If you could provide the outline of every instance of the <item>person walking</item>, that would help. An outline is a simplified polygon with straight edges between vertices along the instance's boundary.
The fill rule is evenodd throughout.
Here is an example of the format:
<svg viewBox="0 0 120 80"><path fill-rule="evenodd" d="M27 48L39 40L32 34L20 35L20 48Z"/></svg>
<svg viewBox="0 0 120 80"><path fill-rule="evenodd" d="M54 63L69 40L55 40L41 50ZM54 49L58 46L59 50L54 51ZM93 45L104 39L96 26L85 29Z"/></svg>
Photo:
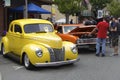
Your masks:
<svg viewBox="0 0 120 80"><path fill-rule="evenodd" d="M119 38L118 29L119 25L120 25L117 19L115 18L113 18L110 25L109 29L111 34L111 38L112 48L114 49L114 53L112 53L113 56L117 56L118 54L118 42Z"/></svg>
<svg viewBox="0 0 120 80"><path fill-rule="evenodd" d="M100 49L102 49L102 53L101 56L104 57L105 57L106 49L106 44L107 32L109 29L109 23L107 22L107 18L102 18L102 22L101 20L96 26L96 28L94 28L92 32L91 31L90 35L97 32L96 46L96 56L100 56L100 51L101 53Z"/></svg>

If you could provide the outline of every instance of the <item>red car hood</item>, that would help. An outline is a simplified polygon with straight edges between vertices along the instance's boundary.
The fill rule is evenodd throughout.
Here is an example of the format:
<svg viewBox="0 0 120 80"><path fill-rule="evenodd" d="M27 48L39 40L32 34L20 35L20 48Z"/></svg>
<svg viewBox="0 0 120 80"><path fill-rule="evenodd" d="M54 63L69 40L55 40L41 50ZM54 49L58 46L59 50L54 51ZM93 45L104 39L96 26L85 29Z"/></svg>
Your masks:
<svg viewBox="0 0 120 80"><path fill-rule="evenodd" d="M80 37L82 35L87 35L97 26L93 25L88 25L90 26L81 26L74 29L67 34L70 34L75 36L79 36Z"/></svg>
<svg viewBox="0 0 120 80"><path fill-rule="evenodd" d="M95 25L91 25L87 26L84 25L84 26L77 27L69 32L70 35L70 33L81 32L91 32L96 26Z"/></svg>

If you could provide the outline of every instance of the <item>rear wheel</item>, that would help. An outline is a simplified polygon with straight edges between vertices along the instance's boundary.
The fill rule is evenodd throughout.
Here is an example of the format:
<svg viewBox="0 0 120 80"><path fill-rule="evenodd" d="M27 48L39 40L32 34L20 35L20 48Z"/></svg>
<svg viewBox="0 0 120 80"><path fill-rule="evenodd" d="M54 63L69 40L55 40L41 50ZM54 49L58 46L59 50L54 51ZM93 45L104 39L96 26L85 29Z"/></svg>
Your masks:
<svg viewBox="0 0 120 80"><path fill-rule="evenodd" d="M30 70L31 68L32 70L33 66L30 61L27 54L24 54L24 58L23 59L25 68Z"/></svg>
<svg viewBox="0 0 120 80"><path fill-rule="evenodd" d="M1 46L1 54L4 56L2 57L6 57L5 49L3 43Z"/></svg>

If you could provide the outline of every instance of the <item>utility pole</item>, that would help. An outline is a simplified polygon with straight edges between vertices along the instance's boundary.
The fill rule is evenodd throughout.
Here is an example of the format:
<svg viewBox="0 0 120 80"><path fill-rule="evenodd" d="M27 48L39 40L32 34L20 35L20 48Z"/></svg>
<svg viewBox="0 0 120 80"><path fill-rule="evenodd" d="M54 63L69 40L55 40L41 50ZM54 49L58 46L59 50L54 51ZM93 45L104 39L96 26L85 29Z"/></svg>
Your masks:
<svg viewBox="0 0 120 80"><path fill-rule="evenodd" d="M54 24L55 22L55 4L51 4L51 20ZM51 0L52 3L54 0Z"/></svg>
<svg viewBox="0 0 120 80"><path fill-rule="evenodd" d="M24 12L24 18L28 18L28 6L27 8L28 4L28 0L25 0Z"/></svg>

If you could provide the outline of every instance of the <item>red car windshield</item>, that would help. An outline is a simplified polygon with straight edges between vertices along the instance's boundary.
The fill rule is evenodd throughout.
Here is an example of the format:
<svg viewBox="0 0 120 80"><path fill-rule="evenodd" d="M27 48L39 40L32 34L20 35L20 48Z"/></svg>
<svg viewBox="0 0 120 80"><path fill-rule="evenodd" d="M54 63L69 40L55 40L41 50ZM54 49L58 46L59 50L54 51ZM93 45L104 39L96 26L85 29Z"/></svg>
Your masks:
<svg viewBox="0 0 120 80"><path fill-rule="evenodd" d="M64 33L68 33L77 27L78 26L64 26L63 29Z"/></svg>

